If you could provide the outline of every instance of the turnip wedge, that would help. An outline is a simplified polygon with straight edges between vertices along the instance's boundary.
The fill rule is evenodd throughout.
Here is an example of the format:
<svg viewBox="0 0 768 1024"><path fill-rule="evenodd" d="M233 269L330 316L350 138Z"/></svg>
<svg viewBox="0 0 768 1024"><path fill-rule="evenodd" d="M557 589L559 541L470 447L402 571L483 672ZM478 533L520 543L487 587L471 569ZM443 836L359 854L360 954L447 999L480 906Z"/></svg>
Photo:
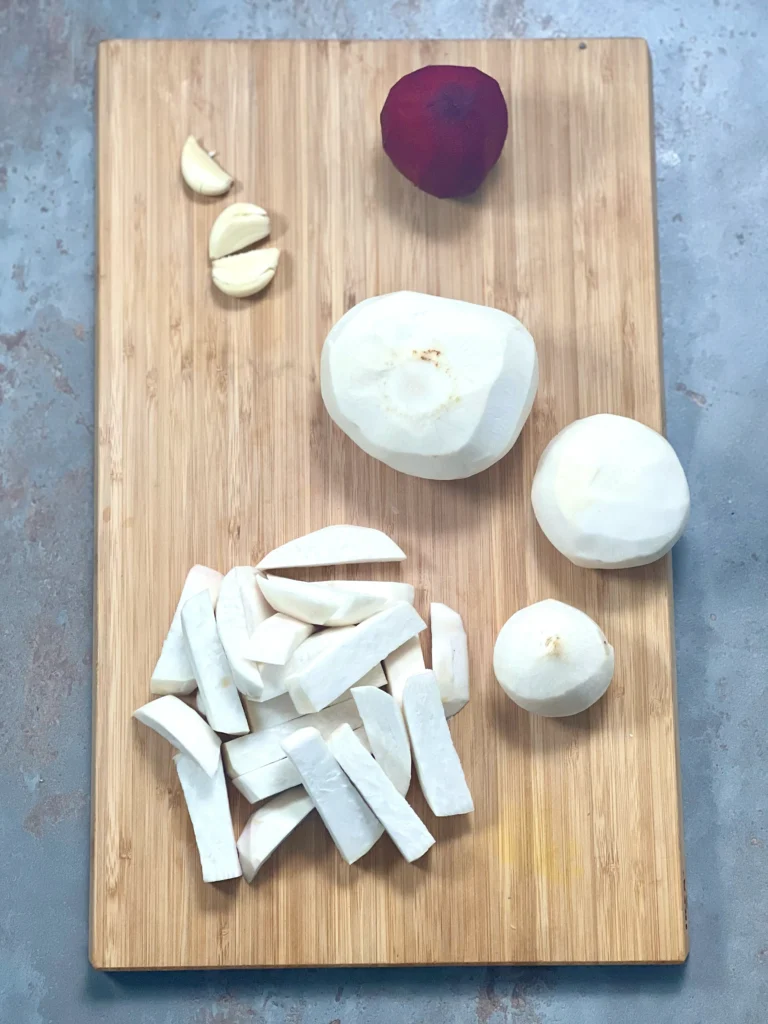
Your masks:
<svg viewBox="0 0 768 1024"><path fill-rule="evenodd" d="M433 813L439 817L470 813L475 809L458 755L453 744L443 708L438 685L432 670L408 679L403 692L403 710L410 737L414 761L423 793Z"/></svg>
<svg viewBox="0 0 768 1024"><path fill-rule="evenodd" d="M405 559L405 554L386 534L371 528L349 525L337 525L323 528L282 545L265 556L257 565L260 570L304 567L401 561Z"/></svg>
<svg viewBox="0 0 768 1024"><path fill-rule="evenodd" d="M354 686L351 691L374 757L400 793L405 796L409 788L411 777L411 756L409 739L400 707L390 694L372 686Z"/></svg>
<svg viewBox="0 0 768 1024"><path fill-rule="evenodd" d="M467 638L461 617L458 613L441 603L432 603L430 607L430 622L432 637L432 666L440 691L446 717L450 718L463 708L469 700L469 664Z"/></svg>
<svg viewBox="0 0 768 1024"><path fill-rule="evenodd" d="M216 882L241 877L242 871L237 852L224 772L220 759L214 777L205 774L191 757L181 753L174 756L174 761L192 824L200 858L204 882Z"/></svg>
<svg viewBox="0 0 768 1024"><path fill-rule="evenodd" d="M173 746L194 760L207 775L213 776L219 763L221 740L199 714L174 695L166 695L144 705L133 712L133 717L159 734Z"/></svg>
<svg viewBox="0 0 768 1024"><path fill-rule="evenodd" d="M318 626L343 626L357 624L383 608L389 603L385 597L359 592L349 592L338 589L276 576L259 576L257 580L263 596L274 610Z"/></svg>
<svg viewBox="0 0 768 1024"><path fill-rule="evenodd" d="M379 663L393 650L424 629L426 625L412 606L406 602L399 602L364 621L339 643L331 647L288 679L288 689L294 703L299 710L306 712L322 710Z"/></svg>
<svg viewBox="0 0 768 1024"><path fill-rule="evenodd" d="M310 635L314 630L315 626L281 613L277 613L272 615L257 626L251 638L246 654L247 658L258 663L285 665L297 649Z"/></svg>
<svg viewBox="0 0 768 1024"><path fill-rule="evenodd" d="M307 728L295 732L284 741L283 748L299 774L306 790L318 811L342 856L351 865L366 854L380 837L383 830L377 819L344 773L317 729Z"/></svg>
<svg viewBox="0 0 768 1024"><path fill-rule="evenodd" d="M402 695L405 684L410 677L426 672L426 666L419 636L414 636L384 658L383 665L390 693L399 705L402 705Z"/></svg>
<svg viewBox="0 0 768 1024"><path fill-rule="evenodd" d="M252 636L257 626L272 615L273 611L262 595L256 584L256 570L249 566L240 566L232 569L223 579L215 612L218 632L232 672L233 681L240 692L248 698L258 699L263 691L263 683L257 665L245 656Z"/></svg>
<svg viewBox="0 0 768 1024"><path fill-rule="evenodd" d="M194 565L188 573L165 641L158 661L153 671L150 683L150 691L154 694L188 694L193 692L197 686L193 669L182 631L181 612L184 605L190 598L207 589L211 596L212 604L216 604L223 577L221 573L202 565Z"/></svg>
<svg viewBox="0 0 768 1024"><path fill-rule="evenodd" d="M182 610L182 625L198 685L202 693L208 723L213 730L232 735L247 733L249 729L237 689L233 683L231 670L219 637L210 596L207 591L190 598Z"/></svg>
<svg viewBox="0 0 768 1024"><path fill-rule="evenodd" d="M237 847L244 877L251 883L261 867L274 851L314 809L314 805L304 789L288 791L280 794L260 807L251 815L237 843Z"/></svg>

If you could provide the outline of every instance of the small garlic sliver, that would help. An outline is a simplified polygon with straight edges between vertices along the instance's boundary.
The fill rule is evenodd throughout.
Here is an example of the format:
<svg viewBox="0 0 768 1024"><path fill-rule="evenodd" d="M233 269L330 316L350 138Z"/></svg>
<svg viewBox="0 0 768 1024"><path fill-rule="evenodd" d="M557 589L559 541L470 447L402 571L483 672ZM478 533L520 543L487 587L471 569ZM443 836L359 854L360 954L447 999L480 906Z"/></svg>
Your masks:
<svg viewBox="0 0 768 1024"><path fill-rule="evenodd" d="M266 211L260 207L250 203L238 202L227 206L216 219L212 227L209 238L209 255L212 260L232 254L267 237L270 232L270 220Z"/></svg>
<svg viewBox="0 0 768 1024"><path fill-rule="evenodd" d="M181 170L184 180L190 189L200 194L212 196L221 195L229 191L234 179L204 150L193 136L189 136L183 147L181 157Z"/></svg>
<svg viewBox="0 0 768 1024"><path fill-rule="evenodd" d="M216 259L212 265L212 278L215 285L225 294L236 297L246 297L258 293L270 283L277 267L280 250L276 248L268 248L249 251Z"/></svg>

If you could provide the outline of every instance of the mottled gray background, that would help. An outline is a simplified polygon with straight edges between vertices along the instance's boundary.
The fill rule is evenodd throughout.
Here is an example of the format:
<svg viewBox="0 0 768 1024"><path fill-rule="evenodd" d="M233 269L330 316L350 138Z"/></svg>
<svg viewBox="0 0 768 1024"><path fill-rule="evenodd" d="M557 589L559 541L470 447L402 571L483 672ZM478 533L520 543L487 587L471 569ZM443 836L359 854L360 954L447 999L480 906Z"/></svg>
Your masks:
<svg viewBox="0 0 768 1024"><path fill-rule="evenodd" d="M391 14L371 0L167 0L0 0L0 595L0 1022L11 1024L150 1024L299 1024L511 1022L764 1023L768 1020L768 726L766 614L768 399L766 204L768 200L768 6L765 0L394 0ZM262 37L541 36L639 35L647 37L654 57L660 236L669 434L689 473L695 506L690 528L675 553L680 712L692 955L684 968L641 968L348 970L107 976L90 971L87 961L87 908L91 642L94 253L94 62L98 40L119 36Z"/></svg>

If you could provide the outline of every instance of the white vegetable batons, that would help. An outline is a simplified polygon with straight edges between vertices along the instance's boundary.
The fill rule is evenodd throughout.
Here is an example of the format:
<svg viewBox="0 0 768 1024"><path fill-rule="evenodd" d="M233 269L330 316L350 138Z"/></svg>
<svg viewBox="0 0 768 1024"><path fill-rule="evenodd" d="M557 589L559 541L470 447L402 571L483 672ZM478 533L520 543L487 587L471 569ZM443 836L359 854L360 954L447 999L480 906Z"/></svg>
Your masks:
<svg viewBox="0 0 768 1024"><path fill-rule="evenodd" d="M383 665L390 692L399 705L402 705L402 695L404 686L408 679L426 671L426 665L420 640L418 636L414 636L384 658Z"/></svg>
<svg viewBox="0 0 768 1024"><path fill-rule="evenodd" d="M155 694L188 694L194 691L197 685L182 629L181 620L181 612L184 605L190 598L207 589L215 606L217 601L219 590L223 577L221 573L202 565L195 565L189 570L165 641L158 661L153 671L150 683L150 691Z"/></svg>
<svg viewBox="0 0 768 1024"><path fill-rule="evenodd" d="M459 757L454 747L440 697L440 691L433 672L427 671L408 680L403 691L403 710L411 742L414 761L423 793L433 813L440 817L469 813L475 809Z"/></svg>
<svg viewBox="0 0 768 1024"><path fill-rule="evenodd" d="M467 637L461 617L458 613L441 603L432 603L430 607L430 622L432 637L432 666L440 691L446 717L450 718L461 710L469 700L469 663Z"/></svg>
<svg viewBox="0 0 768 1024"><path fill-rule="evenodd" d="M383 832L379 822L347 777L319 732L312 728L305 728L294 733L283 742L284 750L298 772L307 791L344 859L351 865L370 850Z"/></svg>
<svg viewBox="0 0 768 1024"><path fill-rule="evenodd" d="M355 729L363 724L354 701L351 698L341 703L335 704L317 713L303 716L262 731L252 733L224 743L224 760L228 773L231 777L236 777L281 759L284 755L282 744L285 739L300 728L311 727L316 728L325 739L342 724L349 723Z"/></svg>
<svg viewBox="0 0 768 1024"><path fill-rule="evenodd" d="M344 628L322 630L312 633L299 645L286 663L282 665L259 663L259 669L265 686L259 702L270 702L276 697L286 694L288 677L352 631L353 627L342 627Z"/></svg>
<svg viewBox="0 0 768 1024"><path fill-rule="evenodd" d="M413 604L415 597L415 588L411 584L399 582L373 581L341 580L329 580L313 585L322 586L374 595L385 599L388 606L399 601L406 601Z"/></svg>
<svg viewBox="0 0 768 1024"><path fill-rule="evenodd" d="M363 725L372 753L397 790L404 796L409 788L411 777L411 757L410 744L401 709L392 695L371 686L355 686L351 692Z"/></svg>
<svg viewBox="0 0 768 1024"><path fill-rule="evenodd" d="M182 610L182 625L198 685L202 693L209 725L215 731L235 735L249 732L248 725L237 688L233 684L231 671L218 632L212 604L209 593L205 591L189 600Z"/></svg>
<svg viewBox="0 0 768 1024"><path fill-rule="evenodd" d="M259 808L251 815L237 843L237 847L244 877L250 884L264 863L274 851L314 809L313 802L304 790L283 792Z"/></svg>
<svg viewBox="0 0 768 1024"><path fill-rule="evenodd" d="M434 843L435 839L384 771L380 764L365 750L348 725L343 725L332 734L328 744L332 753L350 780L389 834L405 859L411 863L423 856Z"/></svg>
<svg viewBox="0 0 768 1024"><path fill-rule="evenodd" d="M587 709L605 693L612 679L614 670L614 651L599 626L584 612L559 601L550 599L533 604L515 613L502 627L495 645L493 662L496 678L509 697L525 710L549 717L559 717L576 714Z"/></svg>
<svg viewBox="0 0 768 1024"><path fill-rule="evenodd" d="M671 445L662 435L636 420L614 415L600 414L577 420L561 430L542 453L532 486L532 505L540 527L554 547L576 565L589 568L620 568L648 564L665 555L682 535L690 512L690 495L685 473Z"/></svg>
<svg viewBox="0 0 768 1024"><path fill-rule="evenodd" d="M206 722L190 707L174 695L165 695L144 705L133 712L133 717L159 734L176 748L194 760L207 775L214 776L220 760L220 750L221 740Z"/></svg>
<svg viewBox="0 0 768 1024"><path fill-rule="evenodd" d="M387 603L387 598L360 592L350 592L310 583L274 576L259 576L257 581L263 595L274 610L318 626L341 626L357 624L383 608Z"/></svg>
<svg viewBox="0 0 768 1024"><path fill-rule="evenodd" d="M174 761L192 824L199 853L204 882L214 882L240 877L242 873L236 845L223 767L220 759L215 774L211 777L201 770L198 764L185 754L176 754Z"/></svg>
<svg viewBox="0 0 768 1024"><path fill-rule="evenodd" d="M264 701L245 700L245 712L252 732L274 727L299 717L303 714L295 706L288 692L282 692L280 696ZM386 685L386 679L381 665L376 665L357 685L378 688ZM264 666L265 670L285 670L294 665L294 660L305 645L301 646L287 666ZM352 695L351 691L345 691L329 707L350 699Z"/></svg>
<svg viewBox="0 0 768 1024"><path fill-rule="evenodd" d="M367 453L402 473L430 479L455 479L469 477L490 467L509 451L519 435L533 405L538 383L538 364L534 339L521 323L503 310L415 292L403 291L366 299L349 310L332 328L324 343L321 359L321 391L330 418Z"/></svg>
<svg viewBox="0 0 768 1024"><path fill-rule="evenodd" d="M258 699L262 694L264 685L256 664L245 656L253 633L258 626L272 615L273 611L256 585L256 570L249 566L240 566L232 569L223 579L216 608L216 621L220 638L230 666L234 683L243 695L252 699Z"/></svg>
<svg viewBox="0 0 768 1024"><path fill-rule="evenodd" d="M253 633L246 655L250 660L270 664L285 665L296 650L314 630L315 626L278 612L262 622Z"/></svg>
<svg viewBox="0 0 768 1024"><path fill-rule="evenodd" d="M342 693L359 680L393 650L424 629L426 625L412 606L406 602L400 602L365 620L338 644L333 646L288 679L289 692L296 707L303 712L318 711L330 704Z"/></svg>
<svg viewBox="0 0 768 1024"><path fill-rule="evenodd" d="M282 545L265 556L257 565L260 570L303 567L402 561L406 556L393 540L380 531L370 528L351 525L337 525L323 528Z"/></svg>
<svg viewBox="0 0 768 1024"><path fill-rule="evenodd" d="M302 780L292 762L286 755L282 759L232 779L232 783L250 803L256 803L282 792L302 785ZM354 731L367 750L368 744L364 729L360 728Z"/></svg>

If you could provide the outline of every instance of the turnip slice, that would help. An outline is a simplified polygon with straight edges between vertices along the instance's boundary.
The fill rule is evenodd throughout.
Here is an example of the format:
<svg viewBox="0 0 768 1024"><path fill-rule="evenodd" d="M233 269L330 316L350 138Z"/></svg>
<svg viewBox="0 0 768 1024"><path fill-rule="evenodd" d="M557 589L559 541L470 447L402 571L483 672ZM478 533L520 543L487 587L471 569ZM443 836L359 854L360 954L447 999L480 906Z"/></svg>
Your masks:
<svg viewBox="0 0 768 1024"><path fill-rule="evenodd" d="M634 419L601 413L570 423L552 440L542 454L532 484L532 504L539 526L556 549L578 566L593 568L618 568L645 565L665 555L684 532L690 509L690 495L685 473L671 445L662 435Z"/></svg>
<svg viewBox="0 0 768 1024"><path fill-rule="evenodd" d="M317 729L323 738L327 738L340 724L349 723L357 729L362 723L355 703L351 698L341 703L335 704L318 713L303 716L262 731L252 733L224 744L224 759L228 774L234 778L278 760L284 756L282 744L285 739L300 728L311 727Z"/></svg>
<svg viewBox="0 0 768 1024"><path fill-rule="evenodd" d="M331 752L355 787L389 834L406 860L412 862L425 854L435 841L421 820L392 782L381 766L362 746L348 725L342 725L333 733L328 742Z"/></svg>
<svg viewBox="0 0 768 1024"><path fill-rule="evenodd" d="M235 735L248 733L248 725L242 706L237 688L233 685L231 670L219 637L209 592L205 591L188 600L182 610L182 625L198 685L202 693L209 725L215 731Z"/></svg>
<svg viewBox="0 0 768 1024"><path fill-rule="evenodd" d="M264 570L269 569L401 561L407 556L386 534L374 529L350 525L339 525L324 528L282 545L271 552L259 562L257 568Z"/></svg>
<svg viewBox="0 0 768 1024"><path fill-rule="evenodd" d="M383 608L388 603L385 598L374 595L344 591L311 583L274 576L259 576L257 581L263 595L275 611L284 613L305 622L321 626L340 626L357 624Z"/></svg>
<svg viewBox="0 0 768 1024"><path fill-rule="evenodd" d="M263 683L258 668L254 662L245 657L253 633L259 624L270 617L274 613L256 585L256 570L249 566L239 566L231 570L223 579L216 608L216 621L220 638L230 666L234 683L243 696L258 700L263 690Z"/></svg>
<svg viewBox="0 0 768 1024"><path fill-rule="evenodd" d="M306 790L324 822L343 858L351 865L370 850L383 832L379 822L344 773L325 741L316 729L306 728L295 732L284 740L283 748L299 774Z"/></svg>
<svg viewBox="0 0 768 1024"><path fill-rule="evenodd" d="M165 695L144 705L133 712L133 717L155 731L175 747L194 760L207 775L213 776L220 760L220 739L207 723L190 707L174 695Z"/></svg>
<svg viewBox="0 0 768 1024"><path fill-rule="evenodd" d="M384 598L388 606L399 601L406 601L413 604L415 597L415 590L412 584L398 582L343 580L328 580L313 585L348 591L358 592Z"/></svg>
<svg viewBox="0 0 768 1024"><path fill-rule="evenodd" d="M195 706L198 713L200 715L207 720L207 716L205 708L204 699L201 694L199 688L195 694Z"/></svg>
<svg viewBox="0 0 768 1024"><path fill-rule="evenodd" d="M248 882L252 882L260 868L273 852L308 815L314 808L313 802L304 790L283 792L259 808L251 815L237 843L237 847L244 876Z"/></svg>
<svg viewBox="0 0 768 1024"><path fill-rule="evenodd" d="M221 573L202 565L194 565L188 573L171 624L158 661L153 671L150 683L150 691L154 694L188 694L193 692L197 686L193 669L184 638L181 623L181 612L184 605L190 598L207 589L215 606L218 596L223 577Z"/></svg>
<svg viewBox="0 0 768 1024"><path fill-rule="evenodd" d="M453 744L443 708L439 688L433 672L427 671L408 680L403 690L403 710L410 737L414 760L423 793L433 813L440 817L469 813L475 809L458 755Z"/></svg>
<svg viewBox="0 0 768 1024"><path fill-rule="evenodd" d="M245 700L245 711L252 733L277 726L300 717L302 713L295 706L289 694L285 692L279 696L266 701L258 701ZM376 688L386 686L386 680L382 667L378 665L364 676L358 685ZM329 707L352 698L352 691L347 690L336 699ZM287 666L281 667L285 670L289 668L305 645L301 646ZM265 669L277 669L277 666L265 666ZM314 637L310 637L305 644L309 644Z"/></svg>
<svg viewBox="0 0 768 1024"><path fill-rule="evenodd" d="M551 599L536 603L517 612L502 627L495 646L493 664L497 680L510 698L526 710L549 717L560 717L580 713L597 701L607 690L614 673L614 651L599 626L585 613L564 603Z"/></svg>
<svg viewBox="0 0 768 1024"><path fill-rule="evenodd" d="M342 639L346 635L352 631L353 627L344 627L339 629L325 629L313 633L298 646L286 664L282 665L259 663L259 668L264 685L264 689L260 698L260 702L270 701L276 697L287 693L287 678L310 661Z"/></svg>
<svg viewBox="0 0 768 1024"><path fill-rule="evenodd" d="M342 693L359 680L392 651L427 627L411 604L400 602L364 621L339 643L333 646L289 678L288 687L294 704L303 712L318 711L330 704Z"/></svg>
<svg viewBox="0 0 768 1024"><path fill-rule="evenodd" d="M410 744L401 710L394 698L382 690L368 686L355 686L351 691L374 757L399 792L404 796L408 790L411 778L411 759Z"/></svg>
<svg viewBox="0 0 768 1024"><path fill-rule="evenodd" d="M250 803L255 803L273 796L279 793L302 785L302 780L293 764L287 756L283 756L280 760L232 779L232 783ZM364 731L361 727L354 731L367 749L367 739Z"/></svg>
<svg viewBox="0 0 768 1024"><path fill-rule="evenodd" d="M247 658L256 662L280 665L285 665L296 650L315 629L312 625L281 613L276 613L267 618L255 629L246 652Z"/></svg>
<svg viewBox="0 0 768 1024"><path fill-rule="evenodd" d="M384 658L383 665L390 692L398 704L402 706L402 693L406 682L410 678L426 671L426 666L419 636L414 636Z"/></svg>
<svg viewBox="0 0 768 1024"><path fill-rule="evenodd" d="M460 615L444 604L432 603L430 607L430 622L432 637L432 666L440 691L446 717L450 718L464 707L469 699L469 665L467 637Z"/></svg>
<svg viewBox="0 0 768 1024"><path fill-rule="evenodd" d="M205 882L216 882L242 876L242 871L237 852L224 772L220 759L213 777L204 773L194 759L182 753L173 757L194 831Z"/></svg>

